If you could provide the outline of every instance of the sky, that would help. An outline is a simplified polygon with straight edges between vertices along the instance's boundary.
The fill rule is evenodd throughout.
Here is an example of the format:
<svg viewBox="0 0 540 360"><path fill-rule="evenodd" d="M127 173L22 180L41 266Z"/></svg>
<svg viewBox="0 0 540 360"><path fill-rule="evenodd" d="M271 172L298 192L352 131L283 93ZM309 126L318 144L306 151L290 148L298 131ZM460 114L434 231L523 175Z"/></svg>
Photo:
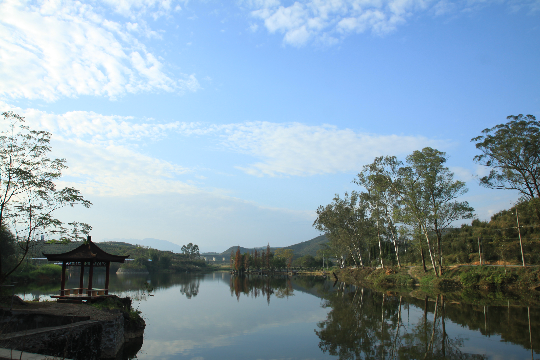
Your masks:
<svg viewBox="0 0 540 360"><path fill-rule="evenodd" d="M508 115L529 114L540 116L540 0L232 0L141 0L45 1L1 0L0 11L0 111L12 111L24 117L31 128L52 132L52 157L66 158L68 167L57 185L75 187L94 205L90 208L64 208L55 214L64 221L86 222L92 226L92 240L157 238L179 244L196 243L202 251L223 251L232 246L289 246L320 235L312 226L318 206L331 203L334 195L361 189L351 181L375 156L394 155L403 160L412 152L429 146L445 152L456 179L466 182L469 192L459 199L468 201L481 221L518 201L516 192L481 188L477 179L488 171L472 160L479 153L471 139L483 130L505 122Z"/></svg>

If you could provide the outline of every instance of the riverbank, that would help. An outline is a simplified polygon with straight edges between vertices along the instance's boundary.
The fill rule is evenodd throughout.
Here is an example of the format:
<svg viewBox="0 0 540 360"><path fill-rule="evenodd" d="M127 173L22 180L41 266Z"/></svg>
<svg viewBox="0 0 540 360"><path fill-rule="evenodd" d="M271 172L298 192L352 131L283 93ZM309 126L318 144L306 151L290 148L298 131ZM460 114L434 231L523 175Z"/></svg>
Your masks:
<svg viewBox="0 0 540 360"><path fill-rule="evenodd" d="M403 292L416 297L430 296L442 293L452 297L457 301L464 301L472 303L495 302L506 303L510 301L521 304L540 305L540 266L521 267L477 266L470 266L464 265L445 268L442 276L436 277L431 269L426 272L420 267L386 268L382 269L368 268L348 268L336 270L335 273L339 280L350 285L365 286L381 291Z"/></svg>
<svg viewBox="0 0 540 360"><path fill-rule="evenodd" d="M78 359L96 359L117 358L119 354L124 355L136 354L142 344L142 336L146 325L139 312L131 308L131 300L127 298L110 297L94 304L76 304L52 302L26 302L19 300L13 304L13 309L9 310L11 305L2 300L0 336L0 347L27 351L40 354Z"/></svg>

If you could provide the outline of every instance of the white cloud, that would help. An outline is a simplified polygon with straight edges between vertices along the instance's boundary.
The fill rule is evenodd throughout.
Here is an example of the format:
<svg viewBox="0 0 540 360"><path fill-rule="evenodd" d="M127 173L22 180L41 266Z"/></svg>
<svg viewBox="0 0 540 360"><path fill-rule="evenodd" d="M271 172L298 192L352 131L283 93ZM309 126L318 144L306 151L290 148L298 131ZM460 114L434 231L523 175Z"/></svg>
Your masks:
<svg viewBox="0 0 540 360"><path fill-rule="evenodd" d="M400 25L405 23L409 18L425 13L436 15L441 15L460 11L465 12L475 11L483 7L495 4L507 3L509 7L515 11L525 8L533 12L540 10L540 0L499 0L495 1L473 0L450 1L444 0L298 0L289 5L283 5L279 0L265 1L256 1L252 0L241 2L251 9L252 17L262 20L267 30L271 33L283 33L285 45L302 46L311 41L330 45L336 43L338 38L342 38L352 33L370 32L377 35L383 35L393 31ZM334 39L329 43L328 38Z"/></svg>
<svg viewBox="0 0 540 360"><path fill-rule="evenodd" d="M147 139L158 140L173 133L177 136L206 136L211 141L217 141L229 150L248 155L256 162L249 164L237 164L237 168L248 174L256 176L305 176L356 171L364 165L373 161L376 156L387 155L403 156L426 146L441 148L448 146L449 142L433 140L420 136L382 135L363 133L328 125L312 126L299 123L284 124L263 122L221 125L212 125L182 122L158 123L151 120L143 121L129 117L106 116L92 112L79 111L56 115L32 109L12 109L17 113L25 117L30 127L49 131L54 134L56 156L69 158L71 167L65 174L75 179L78 188L92 194L125 196L129 195L170 192L184 193L197 191L196 187L177 179L179 175L193 172L193 170L139 153L138 144ZM193 173L193 178L201 179L200 174ZM10 108L5 104L0 103L5 109Z"/></svg>
<svg viewBox="0 0 540 360"><path fill-rule="evenodd" d="M27 124L32 128L37 128L51 132L56 136L82 139L91 143L104 142L108 144L112 141L119 143L140 140L144 138L157 139L164 137L168 133L172 131L185 135L202 134L210 130L201 128L200 124L183 122L158 123L149 118L145 123L131 117L115 116L109 116L87 111L74 111L61 114L55 114L33 109L25 109L15 108L0 102L1 109L10 109L24 117Z"/></svg>
<svg viewBox="0 0 540 360"><path fill-rule="evenodd" d="M54 143L54 153L61 156L69 155L68 169L63 172L64 176L73 181L58 181L58 186L74 186L87 196L95 195L100 196L131 196L143 194L161 194L166 193L193 194L199 192L197 188L178 180L176 176L190 171L190 170L163 160L158 159L138 153L123 146L110 145L104 147L96 144L92 144L79 140L56 139Z"/></svg>
<svg viewBox="0 0 540 360"><path fill-rule="evenodd" d="M180 11L183 7L180 5L185 5L189 0L102 0L100 1L114 9L114 11L126 17L134 18L138 18L142 16L149 15L156 19L160 17L169 15L172 11Z"/></svg>
<svg viewBox="0 0 540 360"><path fill-rule="evenodd" d="M250 175L263 176L289 175L298 176L344 172L357 170L363 165L373 161L374 157L384 155L404 155L426 146L438 147L447 146L447 142L432 140L419 136L381 135L360 133L349 129L339 129L334 126L327 125L319 126L310 126L298 123L286 124L280 124L264 122L235 124L224 127L224 144L237 151L252 155L262 160L248 166L237 167Z"/></svg>
<svg viewBox="0 0 540 360"><path fill-rule="evenodd" d="M192 75L180 75L175 78L166 73L160 60L145 48L131 33L142 33L146 36L158 36L143 23L121 23L108 20L99 14L106 11L79 2L59 1L40 1L8 0L0 3L0 12L3 16L0 20L0 96L7 98L43 99L51 101L64 97L76 97L82 95L105 96L115 98L128 93L136 93L144 91L196 91L199 87L197 79Z"/></svg>
<svg viewBox="0 0 540 360"><path fill-rule="evenodd" d="M200 190L178 179L179 175L191 173L192 170L179 165L137 152L137 142L148 139L159 139L172 130L188 135L200 132L196 123L137 123L134 118L115 116L106 116L90 112L79 111L56 115L33 109L24 110L19 108L12 108L12 110L25 118L25 122L33 129L42 129L53 133L53 157L68 159L68 168L62 172L65 178L57 183L61 186L74 186L86 195L111 196L131 196L143 194L158 194L167 193L190 194L196 193ZM10 107L0 102L2 110Z"/></svg>

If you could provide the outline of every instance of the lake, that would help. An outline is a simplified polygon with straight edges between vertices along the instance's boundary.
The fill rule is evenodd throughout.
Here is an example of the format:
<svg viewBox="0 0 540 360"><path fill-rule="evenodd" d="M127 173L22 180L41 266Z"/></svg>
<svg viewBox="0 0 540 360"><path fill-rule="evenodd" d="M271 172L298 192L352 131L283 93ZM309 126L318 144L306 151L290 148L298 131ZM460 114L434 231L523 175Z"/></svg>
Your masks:
<svg viewBox="0 0 540 360"><path fill-rule="evenodd" d="M469 305L452 302L442 296L423 298L405 297L337 283L321 278L303 276L287 277L236 277L224 271L207 274L167 274L143 276L111 276L111 293L132 297L134 307L140 309L147 325L142 346L136 354L136 359L325 359L329 358L352 359L527 359L540 358L540 308L513 306L509 301L507 306ZM58 286L19 288L17 292L26 299L45 298L54 293ZM105 274L94 274L95 287L103 286ZM68 278L68 286L76 287L79 275L75 274Z"/></svg>

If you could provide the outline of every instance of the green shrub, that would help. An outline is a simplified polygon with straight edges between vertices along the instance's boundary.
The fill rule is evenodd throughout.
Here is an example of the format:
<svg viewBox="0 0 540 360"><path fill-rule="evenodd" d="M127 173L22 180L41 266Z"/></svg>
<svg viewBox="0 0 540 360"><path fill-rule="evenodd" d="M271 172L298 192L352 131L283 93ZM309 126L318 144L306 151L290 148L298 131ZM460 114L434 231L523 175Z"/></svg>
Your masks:
<svg viewBox="0 0 540 360"><path fill-rule="evenodd" d="M31 271L30 270L29 276L34 278L43 276L57 278L61 276L62 271L62 267L58 265L51 264L47 264L38 267Z"/></svg>

